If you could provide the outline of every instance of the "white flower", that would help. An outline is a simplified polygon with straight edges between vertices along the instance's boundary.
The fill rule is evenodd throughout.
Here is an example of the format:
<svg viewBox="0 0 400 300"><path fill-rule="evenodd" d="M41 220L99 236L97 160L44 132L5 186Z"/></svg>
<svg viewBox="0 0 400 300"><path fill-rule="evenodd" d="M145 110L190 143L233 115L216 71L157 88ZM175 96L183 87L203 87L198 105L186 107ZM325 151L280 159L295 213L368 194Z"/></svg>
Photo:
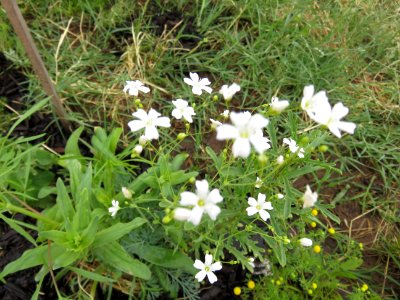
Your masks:
<svg viewBox="0 0 400 300"><path fill-rule="evenodd" d="M191 73L190 71L190 78L184 78L184 82L189 85L192 86L192 92L197 95L201 95L202 94L202 90L204 90L209 93L213 92L212 91L212 88L207 85L210 85L212 83L206 78L204 78L200 79L198 74L196 73Z"/></svg>
<svg viewBox="0 0 400 300"><path fill-rule="evenodd" d="M141 145L136 145L133 150L134 150L134 152L138 155L140 155L141 154L143 150L143 146Z"/></svg>
<svg viewBox="0 0 400 300"><path fill-rule="evenodd" d="M325 91L321 91L315 94L314 93L314 87L313 85L309 85L305 87L304 88L303 93L303 97L301 101L301 108L306 111L308 115L312 118L316 110L320 107L325 105L329 102Z"/></svg>
<svg viewBox="0 0 400 300"><path fill-rule="evenodd" d="M172 116L176 118L176 119L180 119L183 117L187 122L191 123L193 122L192 117L192 116L196 115L193 108L194 107L188 106L188 102L182 99L178 99L174 101L172 101L172 102L175 107L175 108L172 112Z"/></svg>
<svg viewBox="0 0 400 300"><path fill-rule="evenodd" d="M207 213L212 220L216 220L217 217L221 210L216 204L223 201L223 198L220 194L219 189L214 189L209 193L209 186L207 180L203 180L201 181L196 181L196 194L189 192L185 192L181 193L181 197L180 204L184 206L191 206L193 209L179 208L175 209L174 214L174 218L182 221L186 220L190 222L196 226L200 223L203 213Z"/></svg>
<svg viewBox="0 0 400 300"><path fill-rule="evenodd" d="M153 109L150 109L148 114L142 109L138 109L137 112L131 114L140 120L134 120L129 122L128 125L133 133L134 132L145 128L145 132L144 137L149 140L155 139L159 139L159 134L156 126L166 127L170 127L170 119L167 117L159 117L162 115Z"/></svg>
<svg viewBox="0 0 400 300"><path fill-rule="evenodd" d="M226 119L229 117L230 111L228 110L224 110L224 112L220 114L225 118Z"/></svg>
<svg viewBox="0 0 400 300"><path fill-rule="evenodd" d="M195 277L200 283L207 275L208 281L212 284L217 281L216 275L212 272L222 270L222 266L221 262L218 262L212 263L213 259L212 255L208 254L206 254L205 256L205 260L204 264L202 261L196 259L194 265L193 265L195 268L200 270L195 276Z"/></svg>
<svg viewBox="0 0 400 300"><path fill-rule="evenodd" d="M261 188L261 187L263 183L263 182L258 176L256 179L255 188L257 188L257 189Z"/></svg>
<svg viewBox="0 0 400 300"><path fill-rule="evenodd" d="M284 195L280 193L279 193L276 195L278 199L283 199L284 197Z"/></svg>
<svg viewBox="0 0 400 300"><path fill-rule="evenodd" d="M112 200L112 205L108 210L112 217L115 217L116 213L120 210L119 203L120 202L116 200Z"/></svg>
<svg viewBox="0 0 400 300"><path fill-rule="evenodd" d="M260 114L251 115L249 111L237 113L233 112L229 115L233 125L225 124L217 127L217 140L235 139L233 146L233 153L235 157L239 156L245 158L249 156L251 149L251 144L253 145L256 151L260 154L271 147L269 143L269 139L263 136L262 128L266 127L269 121Z"/></svg>
<svg viewBox="0 0 400 300"><path fill-rule="evenodd" d="M283 155L282 155L278 156L278 157L276 161L278 162L276 163L280 165L283 164L284 160L284 159Z"/></svg>
<svg viewBox="0 0 400 300"><path fill-rule="evenodd" d="M250 257L246 260L248 260L248 263L254 270L255 266L255 262L254 264L255 259L252 257Z"/></svg>
<svg viewBox="0 0 400 300"><path fill-rule="evenodd" d="M339 138L341 138L341 134L340 130L348 133L353 134L357 124L350 122L341 121L341 119L345 117L350 110L341 103L336 103L332 109L330 103L326 103L326 104L318 106L315 110L314 114L312 115L312 119L318 123L327 126L332 133Z"/></svg>
<svg viewBox="0 0 400 300"><path fill-rule="evenodd" d="M289 101L287 100L279 100L279 98L277 97L272 97L271 101L270 106L273 112L280 113L286 109L289 105Z"/></svg>
<svg viewBox="0 0 400 300"><path fill-rule="evenodd" d="M240 91L240 87L238 84L234 83L233 84L229 86L227 85L223 85L220 90L219 93L223 95L224 99L228 101L232 99L233 95L239 91Z"/></svg>
<svg viewBox="0 0 400 300"><path fill-rule="evenodd" d="M130 190L125 187L122 187L122 192L124 196L126 199L130 199L132 198L132 194Z"/></svg>
<svg viewBox="0 0 400 300"><path fill-rule="evenodd" d="M271 204L271 202L265 202L266 198L265 194L260 193L258 194L258 198L256 201L254 198L250 197L248 199L248 203L250 206L246 209L248 216L251 216L257 213L259 213L260 217L265 221L269 218L270 218L270 214L265 210L272 210L273 208Z"/></svg>
<svg viewBox="0 0 400 300"><path fill-rule="evenodd" d="M294 153L298 152L297 154L299 158L304 158L304 149L299 147L296 142L296 141L291 138L284 138L283 141L283 143L288 145L291 152Z"/></svg>
<svg viewBox="0 0 400 300"><path fill-rule="evenodd" d="M123 90L123 92L127 93L128 91L129 95L138 96L138 92L141 91L144 93L148 93L150 90L148 87L144 86L144 85L141 81L137 80L133 81L126 81L126 84Z"/></svg>
<svg viewBox="0 0 400 300"><path fill-rule="evenodd" d="M222 123L216 120L210 118L211 126L212 129L216 129L217 127L222 125Z"/></svg>
<svg viewBox="0 0 400 300"><path fill-rule="evenodd" d="M311 239L307 238L301 238L299 241L301 245L305 247L309 247L312 246L313 243Z"/></svg>
<svg viewBox="0 0 400 300"><path fill-rule="evenodd" d="M308 208L313 207L316 202L318 198L318 196L317 192L315 192L313 193L309 185L307 185L306 188L306 190L302 198L303 202L303 208Z"/></svg>
<svg viewBox="0 0 400 300"><path fill-rule="evenodd" d="M148 139L143 135L142 134L139 138L139 144L143 146L148 142Z"/></svg>

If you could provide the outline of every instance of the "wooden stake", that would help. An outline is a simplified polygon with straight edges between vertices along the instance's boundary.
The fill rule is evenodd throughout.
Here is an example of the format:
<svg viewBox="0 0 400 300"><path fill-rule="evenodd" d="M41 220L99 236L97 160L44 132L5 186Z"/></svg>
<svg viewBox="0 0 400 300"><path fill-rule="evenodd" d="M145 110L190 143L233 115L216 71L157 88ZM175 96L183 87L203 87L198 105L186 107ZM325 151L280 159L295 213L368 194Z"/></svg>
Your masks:
<svg viewBox="0 0 400 300"><path fill-rule="evenodd" d="M52 81L36 47L32 37L20 10L15 0L0 0L12 25L17 35L21 41L26 52L32 64L33 69L40 81L44 90L49 97L57 115L60 120L63 127L67 130L71 129L67 116L62 103L56 91Z"/></svg>

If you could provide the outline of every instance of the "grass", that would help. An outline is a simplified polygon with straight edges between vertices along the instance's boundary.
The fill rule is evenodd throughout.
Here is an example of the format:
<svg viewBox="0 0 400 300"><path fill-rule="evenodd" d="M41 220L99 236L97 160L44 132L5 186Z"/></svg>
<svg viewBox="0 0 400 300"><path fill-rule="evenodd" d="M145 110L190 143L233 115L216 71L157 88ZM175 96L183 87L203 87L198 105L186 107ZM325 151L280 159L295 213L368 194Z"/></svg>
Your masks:
<svg viewBox="0 0 400 300"><path fill-rule="evenodd" d="M400 79L399 1L379 1L375 0L355 1L215 1L207 0L185 1L116 1L65 1L49 5L43 1L26 1L20 4L45 62L69 113L75 122L89 126L100 125L110 129L116 126L124 127L133 109L133 102L121 93L124 80L141 79L154 90L151 96L144 96L141 100L145 106L170 107L169 101L185 87L182 80L191 71L207 75L216 86L229 82L239 82L243 90L238 101L232 103L235 109L254 108L266 103L276 94L293 102L300 100L303 86L312 83L319 89L325 89L333 103L341 101L351 109L348 119L358 124L356 133L341 140L331 139L329 157L335 157L344 175L329 181L332 194L328 196L344 209L353 209L347 214L341 213L348 221L342 223L342 233L357 238L365 243L365 259L374 258L375 271L369 271L370 264L365 266L371 288L383 297L395 297L400 289L399 235L400 157ZM29 78L27 99L41 99L45 96L32 73L23 52L6 23L4 13L0 11L0 39L5 41L0 48ZM204 114L223 111L223 104L204 108ZM372 272L384 277L383 283L372 280ZM363 239L362 232L368 237L373 236L372 241Z"/></svg>

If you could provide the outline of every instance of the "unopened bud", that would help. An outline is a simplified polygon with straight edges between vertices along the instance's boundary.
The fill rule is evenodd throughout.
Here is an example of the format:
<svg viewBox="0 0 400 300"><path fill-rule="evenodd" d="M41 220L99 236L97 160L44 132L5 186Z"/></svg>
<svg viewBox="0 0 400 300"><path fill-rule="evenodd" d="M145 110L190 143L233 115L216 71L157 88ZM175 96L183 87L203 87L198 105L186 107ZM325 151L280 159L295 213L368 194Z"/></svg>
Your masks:
<svg viewBox="0 0 400 300"><path fill-rule="evenodd" d="M144 148L140 145L136 145L134 148L134 152L138 155L140 155L142 153L143 149Z"/></svg>
<svg viewBox="0 0 400 300"><path fill-rule="evenodd" d="M177 140L181 140L180 141L186 138L187 135L184 133L179 133L177 136Z"/></svg>

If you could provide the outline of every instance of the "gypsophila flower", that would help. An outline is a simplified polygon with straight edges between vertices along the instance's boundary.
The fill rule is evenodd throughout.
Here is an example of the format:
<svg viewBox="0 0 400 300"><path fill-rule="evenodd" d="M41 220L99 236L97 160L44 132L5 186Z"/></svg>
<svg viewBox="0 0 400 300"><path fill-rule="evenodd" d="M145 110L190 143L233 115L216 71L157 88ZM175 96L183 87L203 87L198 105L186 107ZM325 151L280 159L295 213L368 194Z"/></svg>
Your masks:
<svg viewBox="0 0 400 300"><path fill-rule="evenodd" d="M133 150L135 154L139 155L141 154L143 150L143 146L141 145L136 145Z"/></svg>
<svg viewBox="0 0 400 300"><path fill-rule="evenodd" d="M313 243L311 239L307 238L301 238L299 241L301 245L305 247L309 247L312 246Z"/></svg>
<svg viewBox="0 0 400 300"><path fill-rule="evenodd" d="M234 95L235 94L240 91L240 87L238 84L234 83L233 84L229 86L227 85L223 85L220 90L219 93L223 95L224 99L228 101L231 100Z"/></svg>
<svg viewBox="0 0 400 300"><path fill-rule="evenodd" d="M181 197L180 204L184 206L188 206L192 207L191 209L183 208L179 208L175 209L174 214L174 218L181 221L188 221L196 226L200 223L203 213L207 213L212 220L216 220L217 217L221 210L216 204L223 201L223 198L220 194L219 189L214 189L209 193L209 185L206 179L201 181L196 181L196 194L191 192L185 192L181 193Z"/></svg>
<svg viewBox="0 0 400 300"><path fill-rule="evenodd" d="M313 85L309 85L305 87L304 88L303 93L303 97L301 101L301 108L306 111L310 118L313 118L315 111L320 107L325 105L329 102L325 91L321 91L315 94L314 93L314 87Z"/></svg>
<svg viewBox="0 0 400 300"><path fill-rule="evenodd" d="M189 85L192 86L192 92L197 95L201 95L203 90L209 93L213 92L212 91L212 88L207 85L210 85L212 83L206 78L204 78L200 79L198 74L190 72L190 78L184 78L184 82Z"/></svg>
<svg viewBox="0 0 400 300"><path fill-rule="evenodd" d="M265 202L266 198L265 194L260 193L258 194L258 198L256 201L254 198L250 197L248 199L248 203L250 206L246 209L248 216L251 216L257 213L259 213L260 217L265 221L270 218L270 214L265 210L272 210L273 208L271 204L271 202Z"/></svg>
<svg viewBox="0 0 400 300"><path fill-rule="evenodd" d="M309 185L307 185L306 188L306 190L303 196L302 195L303 204L303 208L308 208L313 207L316 202L318 198L318 196L317 192L315 192L313 193Z"/></svg>
<svg viewBox="0 0 400 300"><path fill-rule="evenodd" d="M335 104L333 109L329 103L326 103L317 107L311 117L315 121L320 124L327 126L332 133L339 138L341 138L341 132L339 131L344 131L352 135L357 125L351 122L341 121L341 119L345 117L350 110L341 103Z"/></svg>
<svg viewBox="0 0 400 300"><path fill-rule="evenodd" d="M210 118L211 126L212 129L216 129L217 127L222 125L222 123L216 120Z"/></svg>
<svg viewBox="0 0 400 300"><path fill-rule="evenodd" d="M284 138L283 141L283 143L288 145L289 146L289 150L293 153L297 153L298 157L303 158L304 158L304 149L299 147L296 142L296 141L291 138Z"/></svg>
<svg viewBox="0 0 400 300"><path fill-rule="evenodd" d="M133 81L126 81L126 84L123 90L123 92L127 93L128 91L129 95L138 96L139 91L144 92L142 93L147 93L151 90L148 87L144 86L144 85L141 81L137 80Z"/></svg>
<svg viewBox="0 0 400 300"><path fill-rule="evenodd" d="M186 101L182 99L178 99L174 101L172 101L172 102L175 107L175 108L172 112L172 116L176 118L176 119L180 119L183 117L187 122L191 123L193 122L192 117L192 116L196 115L194 111L193 107L189 106L187 101Z"/></svg>
<svg viewBox="0 0 400 300"><path fill-rule="evenodd" d="M195 277L200 283L207 275L208 281L212 284L218 280L216 276L213 272L218 271L222 269L222 265L221 262L218 262L212 263L213 259L212 255L206 253L205 258L205 262L199 261L201 260L196 259L194 264L193 265L195 268L200 270L195 276Z"/></svg>
<svg viewBox="0 0 400 300"><path fill-rule="evenodd" d="M255 262L254 264L255 259L252 257L250 257L246 260L248 260L248 263L254 270L255 266Z"/></svg>
<svg viewBox="0 0 400 300"><path fill-rule="evenodd" d="M229 117L230 111L228 110L224 110L223 114L222 112L221 115L222 116L226 119Z"/></svg>
<svg viewBox="0 0 400 300"><path fill-rule="evenodd" d="M276 113L280 113L286 109L289 105L289 101L287 100L279 100L279 98L277 97L272 97L270 105L272 111Z"/></svg>
<svg viewBox="0 0 400 300"><path fill-rule="evenodd" d="M233 146L233 153L235 157L240 157L247 158L251 151L251 145L253 145L256 151L260 154L271 147L269 143L269 139L263 136L262 128L266 127L269 121L260 114L251 115L249 111L237 113L233 112L229 115L233 125L225 124L217 127L217 140L235 139Z"/></svg>
<svg viewBox="0 0 400 300"><path fill-rule="evenodd" d="M284 159L283 155L279 155L281 156L278 156L276 162L277 160L277 164L281 165L282 163L283 165Z"/></svg>
<svg viewBox="0 0 400 300"><path fill-rule="evenodd" d="M112 205L108 210L112 217L115 217L116 213L120 210L119 203L120 202L116 200L112 200Z"/></svg>
<svg viewBox="0 0 400 300"><path fill-rule="evenodd" d="M257 189L261 188L261 187L263 183L263 182L258 176L256 179L255 188L257 188Z"/></svg>
<svg viewBox="0 0 400 300"><path fill-rule="evenodd" d="M126 199L130 199L132 198L132 194L130 190L128 188L124 187L122 187L122 190L121 188L123 194Z"/></svg>
<svg viewBox="0 0 400 300"><path fill-rule="evenodd" d="M162 115L153 109L150 109L148 114L142 109L138 109L137 112L131 114L140 120L134 120L129 122L128 125L133 133L134 132L145 128L145 132L144 137L149 140L158 139L159 135L158 131L156 127L158 126L165 127L170 127L170 119L167 117L159 117Z"/></svg>

